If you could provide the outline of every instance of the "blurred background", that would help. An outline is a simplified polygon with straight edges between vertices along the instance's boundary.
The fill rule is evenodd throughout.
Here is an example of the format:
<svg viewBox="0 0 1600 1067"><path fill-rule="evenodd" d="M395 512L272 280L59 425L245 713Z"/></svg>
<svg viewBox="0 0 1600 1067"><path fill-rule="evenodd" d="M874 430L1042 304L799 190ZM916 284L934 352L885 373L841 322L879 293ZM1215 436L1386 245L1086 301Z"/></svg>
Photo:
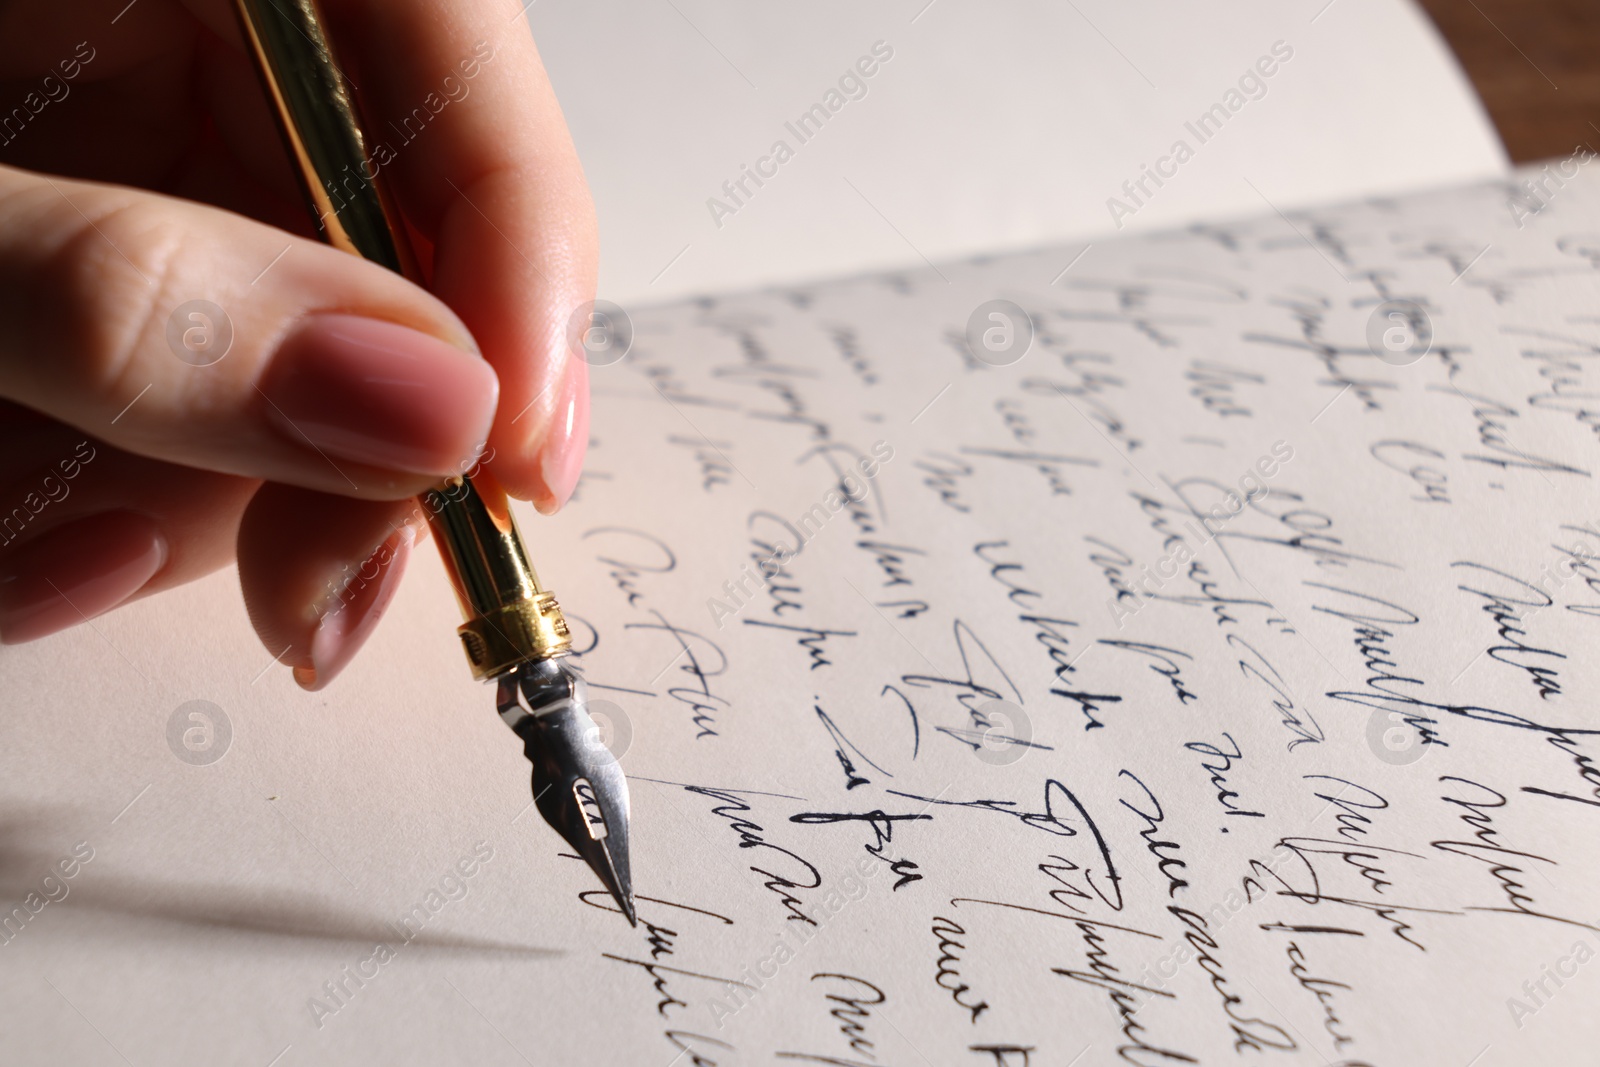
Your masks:
<svg viewBox="0 0 1600 1067"><path fill-rule="evenodd" d="M1419 0L1450 45L1483 100L1513 162L1519 163L1570 154L1576 145L1600 146L1600 0Z"/></svg>
<svg viewBox="0 0 1600 1067"><path fill-rule="evenodd" d="M1508 164L1561 159L1600 142L1600 0L1236 0L1205 4L949 0L829 0L753 5L735 0L575 0L528 5L528 16L582 158L601 221L600 294L627 306L1043 247L1088 245L1124 232L1160 230L1508 178Z"/></svg>

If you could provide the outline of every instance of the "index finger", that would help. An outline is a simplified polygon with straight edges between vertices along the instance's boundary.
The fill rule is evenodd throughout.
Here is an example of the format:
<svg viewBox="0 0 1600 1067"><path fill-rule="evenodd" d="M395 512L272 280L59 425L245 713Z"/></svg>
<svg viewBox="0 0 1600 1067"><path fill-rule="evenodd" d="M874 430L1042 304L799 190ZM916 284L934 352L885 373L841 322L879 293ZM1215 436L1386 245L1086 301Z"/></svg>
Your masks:
<svg viewBox="0 0 1600 1067"><path fill-rule="evenodd" d="M587 368L568 343L568 325L575 311L594 296L598 246L592 201L561 112L517 0L322 0L341 65L352 82L369 136L367 170L387 179L416 238L421 259L431 262L431 290L465 322L501 380L500 402L490 440L496 478L512 493L552 512L570 495L578 479L588 434ZM222 0L195 0L211 23Z"/></svg>

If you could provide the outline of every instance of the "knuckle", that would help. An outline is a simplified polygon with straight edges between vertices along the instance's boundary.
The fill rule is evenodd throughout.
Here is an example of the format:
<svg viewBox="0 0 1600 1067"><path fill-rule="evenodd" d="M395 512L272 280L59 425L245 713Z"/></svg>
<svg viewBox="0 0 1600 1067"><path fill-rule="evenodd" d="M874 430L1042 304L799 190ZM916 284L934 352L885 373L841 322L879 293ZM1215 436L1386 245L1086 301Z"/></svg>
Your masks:
<svg viewBox="0 0 1600 1067"><path fill-rule="evenodd" d="M44 285L65 303L67 331L57 371L67 380L62 384L108 407L123 404L148 385L159 364L140 357L163 349L167 311L174 305L174 274L185 240L180 224L158 204L132 200L78 217L44 267Z"/></svg>

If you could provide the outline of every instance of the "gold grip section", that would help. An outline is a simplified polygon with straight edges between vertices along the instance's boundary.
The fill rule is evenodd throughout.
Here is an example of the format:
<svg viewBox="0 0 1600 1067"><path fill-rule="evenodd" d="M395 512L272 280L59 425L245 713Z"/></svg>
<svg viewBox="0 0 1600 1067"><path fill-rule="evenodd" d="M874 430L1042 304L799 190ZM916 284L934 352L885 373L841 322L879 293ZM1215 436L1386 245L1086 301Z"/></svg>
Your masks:
<svg viewBox="0 0 1600 1067"><path fill-rule="evenodd" d="M475 677L481 680L495 677L524 661L565 655L570 649L571 640L567 625L553 594L544 591L531 600L521 601L474 618L461 626L458 631Z"/></svg>
<svg viewBox="0 0 1600 1067"><path fill-rule="evenodd" d="M487 470L480 469L473 477L452 479L422 497L450 579L467 622L457 629L476 679L497 677L522 661L565 655L570 649L570 632L554 596L542 587L525 550L505 493Z"/></svg>

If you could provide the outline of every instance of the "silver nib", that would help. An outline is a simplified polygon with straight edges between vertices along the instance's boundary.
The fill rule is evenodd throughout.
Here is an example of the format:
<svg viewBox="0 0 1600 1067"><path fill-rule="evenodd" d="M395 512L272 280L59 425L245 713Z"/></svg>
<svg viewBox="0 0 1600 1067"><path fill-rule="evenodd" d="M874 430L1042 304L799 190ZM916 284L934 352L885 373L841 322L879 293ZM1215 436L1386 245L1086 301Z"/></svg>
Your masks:
<svg viewBox="0 0 1600 1067"><path fill-rule="evenodd" d="M499 714L524 741L525 754L532 764L532 787L539 812L585 860L608 889L630 924L637 926L628 856L629 802L626 780L614 756L600 740L598 728L586 710L588 700L586 682L559 658L527 661L499 678Z"/></svg>

